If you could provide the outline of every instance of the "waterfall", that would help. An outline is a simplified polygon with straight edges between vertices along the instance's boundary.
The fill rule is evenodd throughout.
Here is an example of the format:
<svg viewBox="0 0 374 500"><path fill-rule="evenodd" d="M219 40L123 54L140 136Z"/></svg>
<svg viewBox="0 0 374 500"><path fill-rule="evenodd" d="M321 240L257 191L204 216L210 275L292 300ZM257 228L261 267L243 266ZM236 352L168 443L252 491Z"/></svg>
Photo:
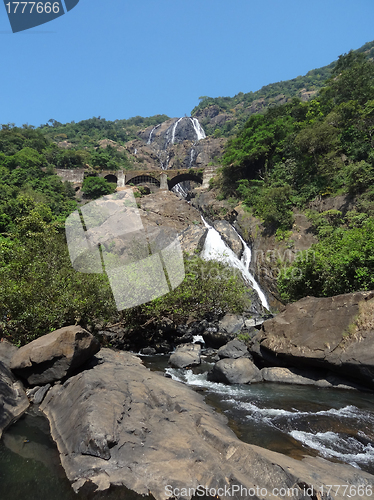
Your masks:
<svg viewBox="0 0 374 500"><path fill-rule="evenodd" d="M194 118L190 117L190 119L194 128L197 138L198 141L206 138L206 135L204 131L197 118Z"/></svg>
<svg viewBox="0 0 374 500"><path fill-rule="evenodd" d="M147 144L149 145L151 144L153 132L159 127L160 127L161 124L157 124L159 125L154 126L151 131L148 139Z"/></svg>
<svg viewBox="0 0 374 500"><path fill-rule="evenodd" d="M168 169L168 165L170 160L170 156L169 153L167 153L165 161L165 164L161 158L160 157L160 162L161 168L162 170L166 170Z"/></svg>
<svg viewBox="0 0 374 500"><path fill-rule="evenodd" d="M171 144L174 144L175 139L175 135L176 129L178 125L178 123L184 118L179 118L175 123L173 127L172 132Z"/></svg>
<svg viewBox="0 0 374 500"><path fill-rule="evenodd" d="M196 153L194 149L192 148L190 152L190 158L189 167L191 168L195 159L195 155Z"/></svg>
<svg viewBox="0 0 374 500"><path fill-rule="evenodd" d="M243 245L244 250L241 260L239 260L235 253L230 249L222 239L219 233L202 218L204 225L208 228L208 232L203 249L201 253L201 257L206 260L216 260L230 265L239 269L244 279L257 293L264 308L270 310L268 302L265 295L256 281L250 272L249 267L251 259L251 250L238 233L237 233Z"/></svg>
<svg viewBox="0 0 374 500"><path fill-rule="evenodd" d="M173 192L179 195L185 199L186 197L187 199L188 191L180 184L182 183L177 183L172 189Z"/></svg>

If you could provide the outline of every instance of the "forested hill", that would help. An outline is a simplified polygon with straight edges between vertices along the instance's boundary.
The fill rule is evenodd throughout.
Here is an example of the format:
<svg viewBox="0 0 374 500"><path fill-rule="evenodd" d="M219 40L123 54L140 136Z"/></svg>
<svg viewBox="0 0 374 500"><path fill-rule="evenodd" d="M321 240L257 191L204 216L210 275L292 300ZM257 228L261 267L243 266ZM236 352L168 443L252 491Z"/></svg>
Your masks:
<svg viewBox="0 0 374 500"><path fill-rule="evenodd" d="M283 105L270 108L263 114L252 115L239 133L228 141L224 152L222 178L217 184L223 195L240 198L251 212L261 219L269 232L276 232L276 237L286 240L288 232L293 228L295 210L305 211L312 223L312 230L320 242L312 247L314 259L305 257L292 265L289 273L279 279L284 300L295 300L307 295L318 296L331 296L361 290L374 290L374 63L362 53L352 51L340 58L334 67L332 76L314 99L304 103L296 98ZM320 213L310 211L312 200L333 197L341 195L345 200L341 210L335 209Z"/></svg>
<svg viewBox="0 0 374 500"><path fill-rule="evenodd" d="M288 102L295 96L304 101L308 101L317 95L320 89L324 86L327 79L331 77L336 61L329 65L309 71L305 76L297 76L296 78L267 85L257 91L245 93L241 92L233 97L212 97L204 96L200 97L200 104L193 109L191 114L199 119L207 135L222 136L231 136L239 132L251 115L263 112L270 107ZM357 53L364 53L368 59L374 59L374 40L352 52Z"/></svg>

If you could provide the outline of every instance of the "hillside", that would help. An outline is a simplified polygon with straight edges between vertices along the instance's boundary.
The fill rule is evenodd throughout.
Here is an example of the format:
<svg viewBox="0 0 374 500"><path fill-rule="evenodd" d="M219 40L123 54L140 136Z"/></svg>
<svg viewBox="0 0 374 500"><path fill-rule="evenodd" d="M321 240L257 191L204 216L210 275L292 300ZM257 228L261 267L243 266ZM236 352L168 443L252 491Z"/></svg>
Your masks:
<svg viewBox="0 0 374 500"><path fill-rule="evenodd" d="M374 63L361 52L351 52L338 58L331 77L315 98L307 102L294 99L280 106L268 108L265 113L252 115L239 133L228 141L222 161L223 165L221 177L215 182L221 196L240 199L250 213L261 219L268 235L275 234L278 240L287 240L293 227L296 211L306 213L312 225L311 230L318 239L307 256L300 254L287 271L280 276L278 282L284 301L296 300L307 295L318 296L331 296L354 291L374 289L374 189ZM339 196L344 200L339 203L329 202L330 207L319 211L317 201Z"/></svg>
<svg viewBox="0 0 374 500"><path fill-rule="evenodd" d="M268 108L289 102L292 98L296 97L303 101L308 101L317 95L327 79L331 77L336 61L329 65L309 71L305 76L298 76L291 80L278 82L264 86L258 91L246 93L241 92L233 97L210 97L206 96L200 97L200 103L192 110L191 115L199 119L207 135L224 136L228 137L239 132L248 118L253 114L262 113ZM374 55L374 42L370 42L353 52L358 53L364 53L368 59L372 59Z"/></svg>
<svg viewBox="0 0 374 500"><path fill-rule="evenodd" d="M314 260L301 257L278 280L284 302L295 300L305 295L325 296L359 290L374 289L374 150L374 42L344 56L327 68L331 76L313 97L303 101L291 95L298 89L283 83L266 87L265 100L282 88L287 97L285 103L253 111L253 96L239 95L226 103L243 112L230 112L233 117L224 122L234 124L231 130L214 122L214 116L205 127L207 132L219 126L214 136L239 131L229 138L205 137L194 118L169 119L164 115L111 122L99 117L77 123L61 124L53 120L39 129L26 125L21 128L7 124L0 131L0 272L0 330L19 342L26 342L36 335L67 323L88 324L93 321L106 321L118 317L106 277L83 275L72 271L64 237L64 220L78 206L74 191L69 183L63 183L54 173L55 168L82 168L94 170L133 169L136 161L147 156L157 169L164 154L168 168L186 168L196 164L203 168L213 161L224 166L215 184L219 199L228 198L232 208L239 203L262 222L266 232L287 243L289 230L293 227L295 210L307 212L312 224L312 231L319 241L312 249ZM345 209L333 207L322 213L312 210L314 201L337 195L346 197ZM227 110L224 98L218 98L213 105L206 98L195 113L208 113L217 105L219 118ZM309 73L310 85L305 92L313 92L327 73L321 70ZM99 186L98 197L114 188L102 179L106 186ZM303 280L296 279L302 272Z"/></svg>

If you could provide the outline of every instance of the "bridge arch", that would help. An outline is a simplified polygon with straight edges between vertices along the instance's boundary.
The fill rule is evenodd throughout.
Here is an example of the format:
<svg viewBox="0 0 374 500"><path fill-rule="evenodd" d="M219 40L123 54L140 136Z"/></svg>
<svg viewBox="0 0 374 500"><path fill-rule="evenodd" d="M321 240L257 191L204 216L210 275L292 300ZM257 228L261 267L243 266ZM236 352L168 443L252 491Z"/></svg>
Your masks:
<svg viewBox="0 0 374 500"><path fill-rule="evenodd" d="M109 175L104 176L104 180L105 179L110 183L116 183L117 185L118 180L117 176L112 174L107 174Z"/></svg>
<svg viewBox="0 0 374 500"><path fill-rule="evenodd" d="M158 187L160 187L160 181L153 177L148 175L138 175L132 178L131 178L126 181L126 185L132 184L137 185L144 183L148 183L156 185Z"/></svg>
<svg viewBox="0 0 374 500"><path fill-rule="evenodd" d="M170 180L168 180L168 185L170 191L177 184L184 181L193 181L202 184L203 181L202 176L197 175L192 173L185 173L177 175Z"/></svg>

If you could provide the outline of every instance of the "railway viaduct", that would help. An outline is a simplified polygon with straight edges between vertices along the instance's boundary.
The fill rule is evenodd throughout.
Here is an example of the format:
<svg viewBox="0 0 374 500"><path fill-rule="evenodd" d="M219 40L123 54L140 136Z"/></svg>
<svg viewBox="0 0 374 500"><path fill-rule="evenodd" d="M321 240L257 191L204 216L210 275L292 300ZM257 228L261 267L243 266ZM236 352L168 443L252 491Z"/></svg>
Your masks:
<svg viewBox="0 0 374 500"><path fill-rule="evenodd" d="M114 171L104 170L93 173L92 171L81 169L56 169L56 174L61 177L64 181L69 181L77 188L82 186L84 178L94 175L105 178L108 182L117 183L117 188L125 187L127 185L137 185L146 183L151 184L162 190L171 190L177 184L184 181L194 181L202 185L203 188L209 188L209 181L214 175L216 167L207 167L203 169L196 168L175 170L161 170L157 171L153 170L147 171L143 170L139 171Z"/></svg>

